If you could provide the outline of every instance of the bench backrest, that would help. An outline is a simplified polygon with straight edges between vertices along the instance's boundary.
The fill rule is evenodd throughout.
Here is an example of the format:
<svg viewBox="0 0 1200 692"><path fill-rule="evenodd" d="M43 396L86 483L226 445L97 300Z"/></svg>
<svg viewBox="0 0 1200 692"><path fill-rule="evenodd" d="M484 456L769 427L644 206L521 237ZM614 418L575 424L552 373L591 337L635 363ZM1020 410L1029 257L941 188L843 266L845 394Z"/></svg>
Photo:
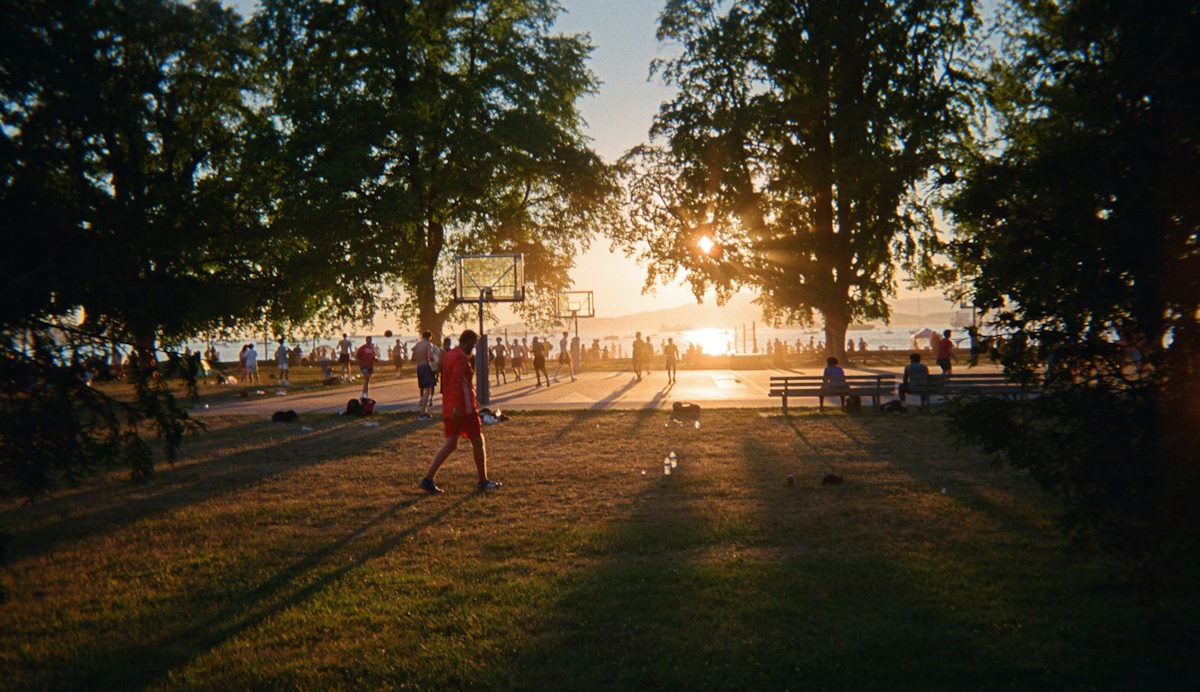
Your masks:
<svg viewBox="0 0 1200 692"><path fill-rule="evenodd" d="M795 384L802 384L819 383L823 381L823 375L796 375L794 376L770 376L770 382L772 385ZM895 375L890 373L877 375L873 374L868 375L852 374L844 375L847 382L872 382L881 380L886 381L895 379Z"/></svg>

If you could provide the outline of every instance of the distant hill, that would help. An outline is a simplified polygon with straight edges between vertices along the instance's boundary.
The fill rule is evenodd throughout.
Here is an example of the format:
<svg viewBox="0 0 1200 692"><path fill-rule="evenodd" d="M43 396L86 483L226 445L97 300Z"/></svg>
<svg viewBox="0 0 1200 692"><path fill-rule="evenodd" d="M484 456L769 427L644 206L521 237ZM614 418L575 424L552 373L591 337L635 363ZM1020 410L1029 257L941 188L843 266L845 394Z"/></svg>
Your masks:
<svg viewBox="0 0 1200 692"><path fill-rule="evenodd" d="M724 306L717 306L714 302L690 303L617 316L603 315L580 321L580 329L592 334L615 335L623 339L639 331L645 334L653 334L703 328L727 329L757 322L760 329L764 326L760 307L754 304L751 297L738 295ZM897 299L892 305L891 325L903 327L940 327L950 325L955 314L954 305L947 300L931 297ZM497 329L515 332L525 331L524 323L516 322L502 325ZM873 321L874 326L883 326L883 321ZM653 296L647 296L646 301L653 301ZM553 329L539 330L548 333Z"/></svg>

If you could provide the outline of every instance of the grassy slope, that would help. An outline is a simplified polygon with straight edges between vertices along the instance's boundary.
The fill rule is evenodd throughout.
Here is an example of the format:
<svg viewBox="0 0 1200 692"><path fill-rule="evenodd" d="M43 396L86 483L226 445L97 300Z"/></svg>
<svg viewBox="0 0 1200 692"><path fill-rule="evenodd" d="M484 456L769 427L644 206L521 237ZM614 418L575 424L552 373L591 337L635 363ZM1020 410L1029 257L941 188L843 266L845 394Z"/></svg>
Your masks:
<svg viewBox="0 0 1200 692"><path fill-rule="evenodd" d="M218 419L151 483L134 487L114 477L30 506L0 505L0 525L13 534L0 580L10 597L0 608L0 687L283 687L760 688L1195 687L1195 594L1168 603L1168 617L1137 605L1102 570L1065 552L1048 506L1024 478L950 444L937 416L764 416L752 410L705 413L701 429L673 426L661 412L527 412L487 431L493 476L506 485L492 494L476 494L468 450L460 449L438 476L447 494L426 498L414 486L441 440L440 428L404 415L378 417L379 427L327 415L289 425L234 418ZM672 448L681 456L676 474L664 479L660 459ZM846 478L840 487L820 484L830 471Z"/></svg>

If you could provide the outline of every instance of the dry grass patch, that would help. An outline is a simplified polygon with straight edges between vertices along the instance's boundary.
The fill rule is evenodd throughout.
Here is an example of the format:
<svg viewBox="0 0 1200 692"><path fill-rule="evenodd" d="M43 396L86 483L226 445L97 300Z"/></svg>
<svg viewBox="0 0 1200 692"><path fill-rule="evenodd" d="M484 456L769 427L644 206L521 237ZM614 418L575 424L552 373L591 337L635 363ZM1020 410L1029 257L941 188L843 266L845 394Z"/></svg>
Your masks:
<svg viewBox="0 0 1200 692"><path fill-rule="evenodd" d="M145 485L130 485L115 475L30 506L4 505L0 519L12 538L1 578L10 595L0 612L0 677L8 687L586 687L1105 686L1126 681L1153 688L1196 679L1189 625L1196 599L1187 593L1167 621L1133 603L1104 572L1065 553L1051 509L1026 479L950 444L938 416L763 416L754 411L705 412L700 429L673 425L665 412L517 413L510 422L486 429L496 492L477 494L467 445L448 462L438 479L447 494L429 498L415 485L442 440L439 426L401 414L377 416L378 427L336 416L307 416L295 425L232 417L208 419L210 430L185 444L183 458ZM661 458L674 449L680 459L675 474L664 479ZM829 472L844 477L842 485L821 485Z"/></svg>

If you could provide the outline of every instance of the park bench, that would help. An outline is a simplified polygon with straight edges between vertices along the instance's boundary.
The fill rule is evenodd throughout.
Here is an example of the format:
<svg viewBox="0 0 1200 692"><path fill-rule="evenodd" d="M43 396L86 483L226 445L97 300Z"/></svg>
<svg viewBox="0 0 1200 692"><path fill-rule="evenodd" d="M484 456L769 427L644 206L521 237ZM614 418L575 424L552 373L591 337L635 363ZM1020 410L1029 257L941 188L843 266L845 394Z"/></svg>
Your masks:
<svg viewBox="0 0 1200 692"><path fill-rule="evenodd" d="M1017 399L1025 398L1030 388L1029 384L1013 381L1002 373L962 373L954 372L949 377L939 374L930 374L926 380L912 380L908 386L908 394L920 396L921 408L928 409L931 397L935 395L947 398L973 396L1007 397Z"/></svg>
<svg viewBox="0 0 1200 692"><path fill-rule="evenodd" d="M895 375L890 373L880 374L859 375L853 374L845 376L846 382L844 386L833 387L825 384L821 375L783 375L770 377L769 395L781 397L783 411L787 414L789 397L817 397L819 402L819 408L823 410L825 397L840 397L844 408L846 397L853 395L871 398L875 407L879 408L881 397L895 390Z"/></svg>

